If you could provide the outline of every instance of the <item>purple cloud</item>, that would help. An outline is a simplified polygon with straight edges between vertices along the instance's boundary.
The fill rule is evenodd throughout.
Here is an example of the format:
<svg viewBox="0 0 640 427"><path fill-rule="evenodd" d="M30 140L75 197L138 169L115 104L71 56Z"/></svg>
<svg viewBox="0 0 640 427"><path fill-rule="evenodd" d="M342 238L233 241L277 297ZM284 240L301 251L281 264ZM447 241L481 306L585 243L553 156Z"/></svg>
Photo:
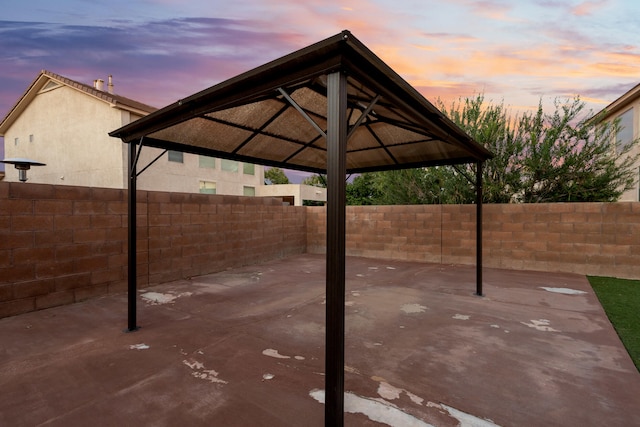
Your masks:
<svg viewBox="0 0 640 427"><path fill-rule="evenodd" d="M4 117L41 70L46 69L87 84L95 79L113 75L116 93L160 107L301 47L305 43L299 35L293 33L269 31L258 21L209 18L181 18L146 22L148 23L118 21L109 26L65 25L41 22L22 22L0 21L0 61L11 64L0 79L0 116Z"/></svg>

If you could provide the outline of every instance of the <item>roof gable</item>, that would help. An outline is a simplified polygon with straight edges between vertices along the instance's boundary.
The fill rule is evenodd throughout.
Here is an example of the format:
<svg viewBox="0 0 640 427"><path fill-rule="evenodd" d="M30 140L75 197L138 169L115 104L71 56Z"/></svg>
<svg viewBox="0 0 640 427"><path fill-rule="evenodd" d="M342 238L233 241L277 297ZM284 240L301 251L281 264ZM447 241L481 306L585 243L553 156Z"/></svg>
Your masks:
<svg viewBox="0 0 640 427"><path fill-rule="evenodd" d="M624 94L610 104L594 116L601 120L605 120L625 110L631 106L635 102L640 101L640 84L638 84L632 88Z"/></svg>
<svg viewBox="0 0 640 427"><path fill-rule="evenodd" d="M122 96L98 90L91 86L70 79L43 69L13 107L9 111L4 119L0 123L0 135L4 135L6 131L22 113L39 93L51 90L61 86L66 86L86 95L92 97L108 104L111 106L132 112L141 115L146 115L158 109L156 108Z"/></svg>

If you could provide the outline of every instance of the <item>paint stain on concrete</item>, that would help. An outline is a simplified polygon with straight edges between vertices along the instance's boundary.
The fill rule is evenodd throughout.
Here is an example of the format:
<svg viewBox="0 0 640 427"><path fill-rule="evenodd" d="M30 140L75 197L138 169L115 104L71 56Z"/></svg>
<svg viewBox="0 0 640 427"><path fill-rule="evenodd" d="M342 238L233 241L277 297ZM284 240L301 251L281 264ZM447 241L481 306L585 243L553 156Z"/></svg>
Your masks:
<svg viewBox="0 0 640 427"><path fill-rule="evenodd" d="M416 417L405 412L400 408L392 403L380 398L371 398L359 396L350 392L344 392L344 408L345 412L354 413L359 413L367 416L370 420L385 424L392 427L432 427L434 426ZM458 425L462 427L500 427L490 420L479 418L443 404L439 404L431 402L427 402L425 406L439 409L446 412L452 417L458 421ZM308 394L317 401L324 404L325 400L325 394L324 390L313 389ZM424 400L414 395L420 403L414 402L421 406ZM394 389L391 385L389 390Z"/></svg>
<svg viewBox="0 0 640 427"><path fill-rule="evenodd" d="M459 314L455 314L452 318L458 320L469 320L470 318L470 316L468 315Z"/></svg>
<svg viewBox="0 0 640 427"><path fill-rule="evenodd" d="M178 294L173 294L167 293L165 294L157 292L146 292L140 295L145 302L151 305L173 304L178 298L192 295L191 291Z"/></svg>
<svg viewBox="0 0 640 427"><path fill-rule="evenodd" d="M135 344L128 347L132 350L145 350L150 348L149 346L143 343L139 344Z"/></svg>
<svg viewBox="0 0 640 427"><path fill-rule="evenodd" d="M409 304L403 304L400 309L405 313L410 314L421 313L425 312L428 308L425 306L416 303L413 303Z"/></svg>
<svg viewBox="0 0 640 427"><path fill-rule="evenodd" d="M344 395L344 408L345 412L354 413L359 413L367 416L370 420L386 424L393 427L433 427L433 426L413 416L402 411L392 404L383 400L362 397L347 391ZM317 401L324 404L325 398L325 391L315 389L308 394Z"/></svg>
<svg viewBox="0 0 640 427"><path fill-rule="evenodd" d="M274 375L269 373L265 373L263 376L263 381L266 380L270 380L274 378L276 376Z"/></svg>
<svg viewBox="0 0 640 427"><path fill-rule="evenodd" d="M391 270L395 270L396 268L395 267L387 266L386 269Z"/></svg>
<svg viewBox="0 0 640 427"><path fill-rule="evenodd" d="M344 371L353 374L360 375L360 373L356 368L345 365L344 367Z"/></svg>
<svg viewBox="0 0 640 427"><path fill-rule="evenodd" d="M491 420L479 418L470 414L461 411L447 405L441 404L440 407L448 412L452 417L456 418L459 422L460 427L500 427Z"/></svg>
<svg viewBox="0 0 640 427"><path fill-rule="evenodd" d="M371 379L379 383L378 393L383 399L390 400L399 399L404 392L414 404L420 406L424 406L438 409L442 412L447 413L458 421L460 427L499 427L490 420L479 418L443 404L436 403L429 401L425 403L424 399L404 389L396 387L388 383L384 378L377 376L372 376ZM392 405L389 401L388 403Z"/></svg>
<svg viewBox="0 0 640 427"><path fill-rule="evenodd" d="M549 332L560 332L550 326L550 321L546 319L540 319L538 320L531 320L530 323L523 322L519 322L522 323L522 324L540 331Z"/></svg>
<svg viewBox="0 0 640 427"><path fill-rule="evenodd" d="M549 292L562 294L569 295L578 295L585 294L588 292L573 289L569 288L546 287L545 287L539 287Z"/></svg>
<svg viewBox="0 0 640 427"><path fill-rule="evenodd" d="M190 368L193 372L190 374L195 378L211 382L211 383L228 384L228 382L218 378L219 373L217 371L209 369L205 369L204 364L200 362L193 359L188 360L183 360L183 364Z"/></svg>
<svg viewBox="0 0 640 427"><path fill-rule="evenodd" d="M408 391L408 390L395 387L384 381L380 381L377 392L384 399L388 400L392 400L399 399L402 393L406 394L412 402L418 405L423 405L424 399Z"/></svg>
<svg viewBox="0 0 640 427"><path fill-rule="evenodd" d="M282 355L277 351L279 350L271 349L266 349L262 351L262 354L266 356L275 358L280 359L288 359L292 358L290 356Z"/></svg>

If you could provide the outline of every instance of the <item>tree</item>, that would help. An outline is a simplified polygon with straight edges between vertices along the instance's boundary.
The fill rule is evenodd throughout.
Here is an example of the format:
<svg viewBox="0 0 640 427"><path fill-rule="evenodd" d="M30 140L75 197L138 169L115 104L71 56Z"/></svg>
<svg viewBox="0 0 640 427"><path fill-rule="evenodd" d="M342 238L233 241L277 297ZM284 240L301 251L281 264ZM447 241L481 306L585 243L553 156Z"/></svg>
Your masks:
<svg viewBox="0 0 640 427"><path fill-rule="evenodd" d="M480 144L490 150L496 157L484 163L483 172L483 201L490 203L510 203L514 194L519 191L520 179L522 172L519 160L524 156L525 149L522 141L515 137L515 130L518 117L512 118L510 113L502 103L495 105L485 105L483 94L452 103L448 109L441 100L437 100L437 106L455 123ZM475 165L458 165L457 169L466 172L463 180L458 180L447 188L451 191L454 187L461 197L455 203L473 203L475 199L475 181L469 181L476 176Z"/></svg>
<svg viewBox="0 0 640 427"><path fill-rule="evenodd" d="M370 205L379 204L378 201L381 195L379 191L373 185L374 174L368 173L361 174L354 178L352 182L346 184L346 201L347 205Z"/></svg>
<svg viewBox="0 0 640 427"><path fill-rule="evenodd" d="M577 98L555 103L553 114L545 114L540 102L537 110L513 117L503 104L485 105L483 94L453 103L447 110L441 100L436 104L454 122L478 142L494 153L495 157L485 162L483 170L483 201L490 203L524 202L529 203L543 202L614 201L634 185L636 173L634 167L639 155L630 155L632 149L639 141L632 141L619 151L615 149L615 136L620 129L618 123L602 123L585 113L585 104ZM476 165L463 165L376 173L372 180L373 185L381 194L377 201L382 204L449 203L473 203L475 199L474 179Z"/></svg>
<svg viewBox="0 0 640 427"><path fill-rule="evenodd" d="M636 175L634 166L639 155L630 155L630 151L639 141L633 141L620 150L616 150L615 137L620 129L618 122L610 123L599 123L588 116L581 114L586 106L576 98L572 102L560 103L556 101L554 114L548 115L544 114L540 105L536 113L523 117L518 130L525 143L528 155L523 159L523 173L521 181L521 200L528 203L543 202L586 202L591 201L612 202L618 200L623 192L633 187Z"/></svg>
<svg viewBox="0 0 640 427"><path fill-rule="evenodd" d="M327 186L327 182L326 175L322 174L315 174L305 178L302 182L302 184L312 186L324 188L328 187Z"/></svg>
<svg viewBox="0 0 640 427"><path fill-rule="evenodd" d="M265 171L264 176L266 185L275 184L291 184L288 178L282 169L276 167L272 167Z"/></svg>

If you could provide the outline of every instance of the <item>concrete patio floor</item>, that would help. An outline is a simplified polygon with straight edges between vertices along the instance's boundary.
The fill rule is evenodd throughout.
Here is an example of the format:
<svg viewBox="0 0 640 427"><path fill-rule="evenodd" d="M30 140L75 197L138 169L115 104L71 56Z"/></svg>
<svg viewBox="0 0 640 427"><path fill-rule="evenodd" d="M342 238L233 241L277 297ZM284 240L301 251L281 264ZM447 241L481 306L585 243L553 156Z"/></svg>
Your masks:
<svg viewBox="0 0 640 427"><path fill-rule="evenodd" d="M0 426L323 426L324 350L324 256L307 254L140 290L138 320L141 330L123 334L126 323L126 295L115 295L0 320L0 391ZM345 402L347 426L399 425L468 426L640 426L640 376L583 275L484 269L484 297L475 297L475 268L357 258L347 258Z"/></svg>

